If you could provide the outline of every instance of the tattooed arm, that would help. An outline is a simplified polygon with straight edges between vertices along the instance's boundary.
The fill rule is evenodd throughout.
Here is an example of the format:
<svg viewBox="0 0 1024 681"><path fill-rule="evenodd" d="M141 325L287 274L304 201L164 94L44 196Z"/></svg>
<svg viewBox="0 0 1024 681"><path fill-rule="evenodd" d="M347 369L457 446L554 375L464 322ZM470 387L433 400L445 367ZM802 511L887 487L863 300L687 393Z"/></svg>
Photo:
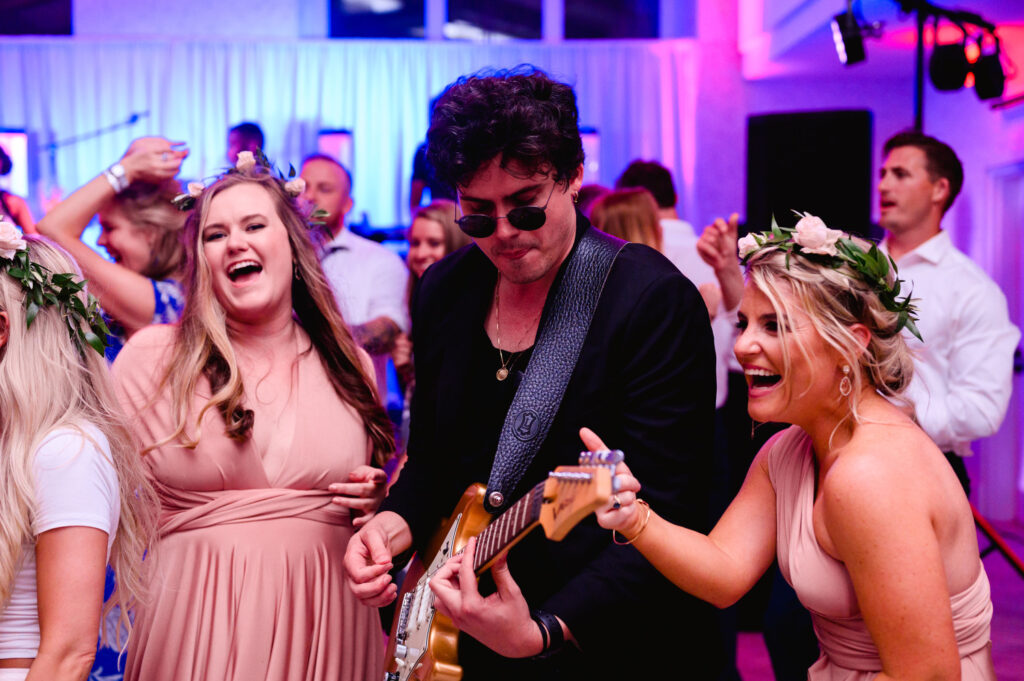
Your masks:
<svg viewBox="0 0 1024 681"><path fill-rule="evenodd" d="M354 340L371 355L378 355L390 353L401 330L398 324L390 318L385 316L380 316L363 324L351 326L351 330Z"/></svg>

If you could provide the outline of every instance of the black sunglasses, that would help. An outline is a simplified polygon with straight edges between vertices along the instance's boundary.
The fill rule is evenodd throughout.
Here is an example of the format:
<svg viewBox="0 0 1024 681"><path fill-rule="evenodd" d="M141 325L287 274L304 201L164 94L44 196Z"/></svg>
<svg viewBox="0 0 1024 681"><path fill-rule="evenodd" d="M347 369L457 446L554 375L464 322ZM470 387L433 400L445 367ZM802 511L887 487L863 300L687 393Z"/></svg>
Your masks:
<svg viewBox="0 0 1024 681"><path fill-rule="evenodd" d="M535 231L544 225L546 221L546 209L554 192L555 184L553 184L544 206L524 206L515 208L509 211L507 215L495 217L479 214L466 215L455 220L464 233L473 238L485 238L491 236L497 228L497 221L504 218L515 228L524 231Z"/></svg>

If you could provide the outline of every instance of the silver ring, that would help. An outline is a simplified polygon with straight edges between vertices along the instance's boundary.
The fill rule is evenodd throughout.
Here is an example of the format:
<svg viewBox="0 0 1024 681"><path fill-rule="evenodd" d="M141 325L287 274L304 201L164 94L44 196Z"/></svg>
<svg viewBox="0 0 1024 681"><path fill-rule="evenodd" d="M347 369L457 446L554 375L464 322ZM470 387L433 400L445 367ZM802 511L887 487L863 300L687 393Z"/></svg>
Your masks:
<svg viewBox="0 0 1024 681"><path fill-rule="evenodd" d="M612 508L613 510L617 510L617 509L621 508L621 504L617 494L612 496L613 503Z"/></svg>
<svg viewBox="0 0 1024 681"><path fill-rule="evenodd" d="M163 152L162 155L162 160L165 161L168 159L168 154L167 152Z"/></svg>

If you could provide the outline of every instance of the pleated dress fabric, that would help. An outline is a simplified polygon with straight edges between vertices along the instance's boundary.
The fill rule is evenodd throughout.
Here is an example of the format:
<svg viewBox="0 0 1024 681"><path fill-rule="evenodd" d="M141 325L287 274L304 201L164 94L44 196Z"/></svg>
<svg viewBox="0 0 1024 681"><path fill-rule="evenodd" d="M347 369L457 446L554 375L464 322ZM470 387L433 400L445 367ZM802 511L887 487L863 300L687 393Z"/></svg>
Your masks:
<svg viewBox="0 0 1024 681"><path fill-rule="evenodd" d="M255 404L255 428L293 429L290 447L260 453L252 439L241 442L226 437L222 417L213 409L203 417L198 446L193 450L169 443L147 453L145 460L160 497L161 509L158 541L149 559L150 600L137 610L127 653L126 679L145 681L195 680L362 681L383 676L383 639L377 610L361 605L346 587L342 559L353 530L348 510L332 503L328 484L346 481L349 471L370 460L371 446L357 413L338 398L315 351L298 356L291 406L279 420L262 415ZM159 385L168 361L173 329L156 326L137 333L124 348L113 369L118 391L144 446L162 440L173 430L170 397ZM191 407L190 425L210 395L209 384L202 378Z"/></svg>
<svg viewBox="0 0 1024 681"><path fill-rule="evenodd" d="M852 583L844 564L826 553L817 541L813 525L813 509L815 490L814 454L811 441L804 431L794 426L778 435L769 457L769 473L777 497L777 554L781 573L795 590L801 602L810 612L822 654L808 672L808 681L867 681L874 678L882 669L877 647L873 641L861 614ZM994 681L996 677L991 657L990 627L992 614L989 581L979 559L979 574L970 586L950 598L955 634L961 660L961 677L963 681Z"/></svg>

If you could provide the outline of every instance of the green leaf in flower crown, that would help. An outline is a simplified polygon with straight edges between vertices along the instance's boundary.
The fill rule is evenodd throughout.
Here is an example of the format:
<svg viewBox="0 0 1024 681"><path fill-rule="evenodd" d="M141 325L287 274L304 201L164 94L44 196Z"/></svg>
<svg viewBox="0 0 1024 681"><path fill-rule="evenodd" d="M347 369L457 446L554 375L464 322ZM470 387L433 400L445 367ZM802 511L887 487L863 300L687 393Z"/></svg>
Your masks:
<svg viewBox="0 0 1024 681"><path fill-rule="evenodd" d="M908 315L904 322L904 327L913 335L919 340L923 342L923 338L920 332L917 327L914 318Z"/></svg>
<svg viewBox="0 0 1024 681"><path fill-rule="evenodd" d="M741 261L747 265L755 253L762 249L772 248L785 252L785 267L789 268L793 254L835 270L846 265L856 273L856 278L873 288L883 306L898 315L897 330L905 328L916 337L922 338L916 326L917 311L909 294L899 300L903 281L898 278L898 268L890 255L881 251L876 244L872 243L866 247L848 236L841 237L835 242L836 254L832 255L806 252L795 240L795 228L780 226L772 214L771 230L751 234L757 247L749 250ZM808 212L792 211L800 218L814 217ZM894 283L889 283L890 273Z"/></svg>
<svg viewBox="0 0 1024 681"><path fill-rule="evenodd" d="M26 328L30 327L38 314L40 307L34 302L30 302L26 307Z"/></svg>
<svg viewBox="0 0 1024 681"><path fill-rule="evenodd" d="M105 348L105 343L100 337L91 331L83 333L85 342L89 344L98 354L104 354Z"/></svg>

